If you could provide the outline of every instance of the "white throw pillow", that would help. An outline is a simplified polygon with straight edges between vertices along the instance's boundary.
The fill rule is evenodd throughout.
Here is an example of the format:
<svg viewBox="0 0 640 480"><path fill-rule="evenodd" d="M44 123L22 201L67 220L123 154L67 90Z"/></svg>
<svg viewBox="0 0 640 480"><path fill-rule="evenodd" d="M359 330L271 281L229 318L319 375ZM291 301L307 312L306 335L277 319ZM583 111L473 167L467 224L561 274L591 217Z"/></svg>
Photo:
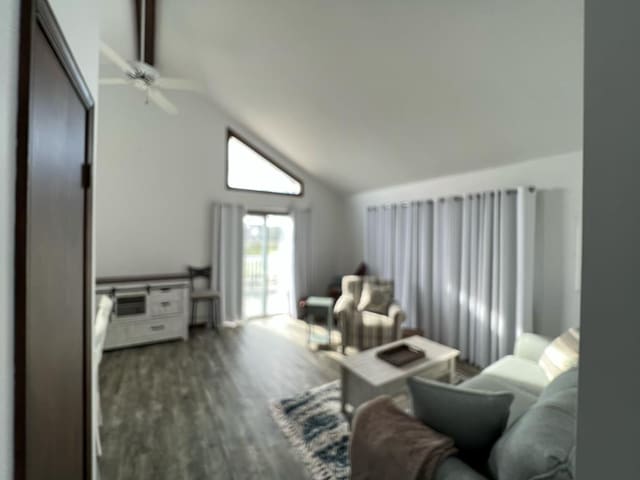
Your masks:
<svg viewBox="0 0 640 480"><path fill-rule="evenodd" d="M578 366L579 356L579 330L572 328L552 341L546 348L543 353L538 362L539 365L546 375L549 380L551 381L563 373Z"/></svg>

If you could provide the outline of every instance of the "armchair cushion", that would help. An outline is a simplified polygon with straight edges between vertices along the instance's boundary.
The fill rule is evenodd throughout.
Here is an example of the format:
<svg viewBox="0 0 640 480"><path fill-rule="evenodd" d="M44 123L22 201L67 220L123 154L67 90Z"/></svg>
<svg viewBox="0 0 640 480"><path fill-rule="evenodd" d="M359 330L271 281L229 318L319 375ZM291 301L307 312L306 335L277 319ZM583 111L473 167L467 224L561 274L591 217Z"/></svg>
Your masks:
<svg viewBox="0 0 640 480"><path fill-rule="evenodd" d="M373 312L365 311L357 313L360 317L360 324L357 330L357 346L361 349L368 349L394 341L399 338L399 330L396 326L393 320L385 315L375 313Z"/></svg>
<svg viewBox="0 0 640 480"><path fill-rule="evenodd" d="M359 303L357 307L359 311L367 311L386 315L389 307L393 300L393 286L388 284L375 284L367 279L364 283Z"/></svg>

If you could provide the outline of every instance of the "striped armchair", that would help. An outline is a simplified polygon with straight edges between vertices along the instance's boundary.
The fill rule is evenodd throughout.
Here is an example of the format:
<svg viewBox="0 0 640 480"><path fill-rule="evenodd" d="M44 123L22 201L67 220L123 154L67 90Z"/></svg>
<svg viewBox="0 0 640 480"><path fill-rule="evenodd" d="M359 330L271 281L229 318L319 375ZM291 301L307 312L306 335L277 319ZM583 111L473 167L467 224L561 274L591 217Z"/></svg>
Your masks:
<svg viewBox="0 0 640 480"><path fill-rule="evenodd" d="M375 277L363 277L352 275L342 277L342 295L337 301L334 308L334 315L337 320L342 336L342 352L344 353L347 346L352 346L359 350L363 350L385 344L400 338L401 334L401 325L406 317L405 313L398 304L392 302L388 308L386 314L376 313L365 310L361 311L357 308L360 302L364 282L368 282L374 285L385 286L390 286L393 300L393 280L382 280Z"/></svg>

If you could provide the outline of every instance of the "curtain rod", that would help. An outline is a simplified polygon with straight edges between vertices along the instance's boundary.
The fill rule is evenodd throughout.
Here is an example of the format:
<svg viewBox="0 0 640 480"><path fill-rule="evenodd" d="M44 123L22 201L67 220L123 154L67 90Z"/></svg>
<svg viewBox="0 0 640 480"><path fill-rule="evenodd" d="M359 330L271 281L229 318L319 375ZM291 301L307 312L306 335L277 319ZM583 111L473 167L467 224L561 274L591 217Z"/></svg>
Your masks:
<svg viewBox="0 0 640 480"><path fill-rule="evenodd" d="M389 206L408 206L412 204L421 202L426 203L443 202L449 199L453 199L455 201L462 201L465 197L469 198L470 197L477 196L488 193L493 195L497 192L503 192L509 195L516 194L518 190L515 188L511 188L507 189L487 190L486 191L470 193L462 195L455 195L442 197L434 199L417 200L407 201L402 201L395 203L389 203L380 205L368 206L366 211ZM533 186L527 186L527 190L532 193L538 190Z"/></svg>
<svg viewBox="0 0 640 480"><path fill-rule="evenodd" d="M249 215L283 215L285 216L290 214L291 212L287 210L261 210L247 209L246 212Z"/></svg>

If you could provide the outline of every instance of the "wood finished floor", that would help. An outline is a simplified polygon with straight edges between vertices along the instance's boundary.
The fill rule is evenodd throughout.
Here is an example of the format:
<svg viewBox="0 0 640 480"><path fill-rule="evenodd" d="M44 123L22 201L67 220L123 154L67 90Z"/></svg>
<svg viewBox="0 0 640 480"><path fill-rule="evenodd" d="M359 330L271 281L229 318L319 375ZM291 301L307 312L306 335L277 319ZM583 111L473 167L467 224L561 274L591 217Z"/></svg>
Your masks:
<svg viewBox="0 0 640 480"><path fill-rule="evenodd" d="M100 460L101 480L190 479L303 479L307 477L304 467L294 454L288 442L273 421L269 409L269 402L339 378L339 369L329 352L311 352L306 346L304 325L283 318L254 321L243 327L218 331L194 329L188 342L173 342L105 353L100 372L103 413L102 439L103 455Z"/></svg>

